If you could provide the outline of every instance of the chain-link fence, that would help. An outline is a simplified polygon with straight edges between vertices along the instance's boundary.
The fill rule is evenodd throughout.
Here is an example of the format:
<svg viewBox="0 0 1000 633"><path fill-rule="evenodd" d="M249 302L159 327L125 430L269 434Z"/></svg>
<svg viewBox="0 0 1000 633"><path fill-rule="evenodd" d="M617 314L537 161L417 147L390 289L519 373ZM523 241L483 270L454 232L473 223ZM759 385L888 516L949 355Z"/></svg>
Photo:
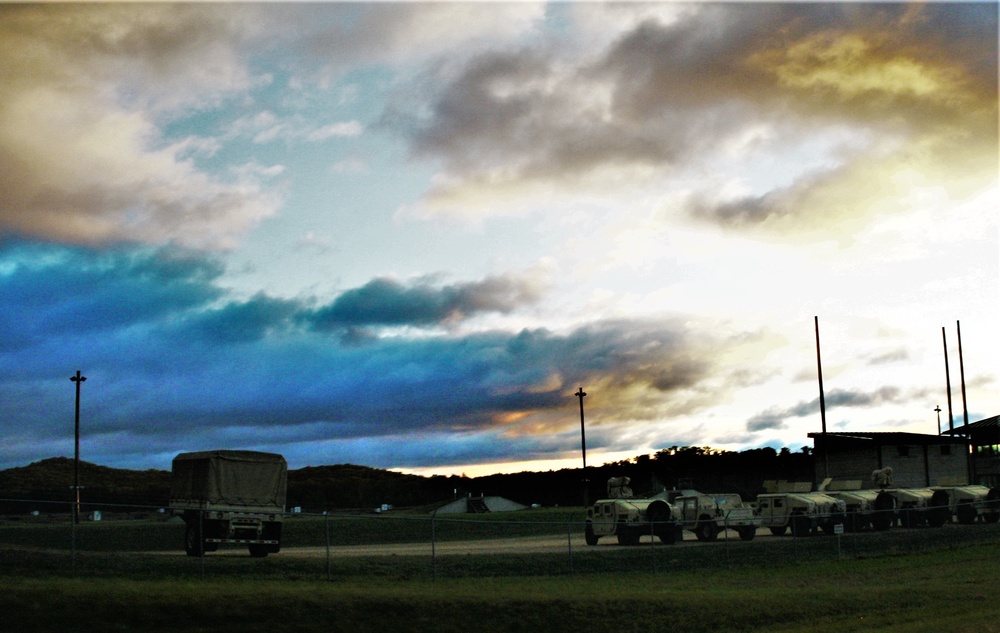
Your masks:
<svg viewBox="0 0 1000 633"><path fill-rule="evenodd" d="M902 527L897 517L890 528L876 530L849 514L839 523L798 532L759 527L750 535L717 519L709 531L699 524L650 523L637 527L624 546L613 533L587 539L585 508L549 508L468 515L421 513L390 510L382 513L296 512L281 516L280 553L253 556L248 546L222 543L216 551L190 550L186 541L189 525L160 506L81 505L79 523L73 522L73 503L0 499L0 575L102 577L182 578L239 576L279 579L332 580L360 575L409 578L557 575L608 572L654 572L762 566L799 562L806 564L960 547L977 543L1000 543L1000 524L978 519L967 525L952 517L942 526ZM844 526L867 526L855 531L845 531Z"/></svg>

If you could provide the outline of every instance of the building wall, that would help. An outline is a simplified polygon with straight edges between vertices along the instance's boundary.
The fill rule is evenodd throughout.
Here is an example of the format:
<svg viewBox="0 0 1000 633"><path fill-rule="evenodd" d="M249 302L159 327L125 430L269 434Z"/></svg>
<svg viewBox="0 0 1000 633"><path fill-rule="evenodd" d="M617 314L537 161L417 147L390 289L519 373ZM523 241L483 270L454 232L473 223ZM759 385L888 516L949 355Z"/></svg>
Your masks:
<svg viewBox="0 0 1000 633"><path fill-rule="evenodd" d="M894 444L880 445L873 441L825 441L817 437L815 441L816 469L816 484L828 476L836 481L860 480L864 488L872 488L872 472L880 468L889 467L893 468L893 485L899 487L917 487L967 484L969 478L967 448L963 443L943 444Z"/></svg>

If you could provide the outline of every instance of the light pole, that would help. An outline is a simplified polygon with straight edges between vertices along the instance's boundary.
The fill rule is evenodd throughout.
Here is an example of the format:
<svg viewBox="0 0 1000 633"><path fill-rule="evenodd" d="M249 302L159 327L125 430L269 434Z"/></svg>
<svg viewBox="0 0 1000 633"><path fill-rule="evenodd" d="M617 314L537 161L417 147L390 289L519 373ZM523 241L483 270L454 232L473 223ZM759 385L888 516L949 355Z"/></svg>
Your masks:
<svg viewBox="0 0 1000 633"><path fill-rule="evenodd" d="M69 379L75 383L76 396L75 403L75 447L74 470L74 484L75 502L73 512L73 520L75 524L79 523L80 505L79 464L80 458L80 408L81 386L84 381L86 381L86 377L81 375L81 371L77 370L76 375Z"/></svg>
<svg viewBox="0 0 1000 633"><path fill-rule="evenodd" d="M937 414L937 420L938 432L940 436L941 434L941 424L940 417L941 409L939 405L936 405L935 409L934 410Z"/></svg>
<svg viewBox="0 0 1000 633"><path fill-rule="evenodd" d="M583 398L587 395L583 390L581 386L575 394L579 399L580 407L581 433L582 456L583 462L583 484L584 488L583 493L585 507L589 505L588 484L586 469L586 448Z"/></svg>

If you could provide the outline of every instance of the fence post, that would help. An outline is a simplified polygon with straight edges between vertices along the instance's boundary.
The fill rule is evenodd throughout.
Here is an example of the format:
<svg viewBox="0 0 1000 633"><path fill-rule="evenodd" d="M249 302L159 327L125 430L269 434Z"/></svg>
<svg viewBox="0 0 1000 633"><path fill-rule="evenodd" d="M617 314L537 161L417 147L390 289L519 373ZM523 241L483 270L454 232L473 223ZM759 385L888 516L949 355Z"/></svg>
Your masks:
<svg viewBox="0 0 1000 633"><path fill-rule="evenodd" d="M655 544L656 540L655 531L655 522L651 521L650 524L650 535L651 539L650 544L650 553L652 573L656 574L657 570L655 551Z"/></svg>
<svg viewBox="0 0 1000 633"><path fill-rule="evenodd" d="M326 573L328 582L332 580L331 569L330 533L329 526L329 511L324 511L324 523L326 547Z"/></svg>
<svg viewBox="0 0 1000 633"><path fill-rule="evenodd" d="M204 523L203 519L204 513L203 509L198 509L198 515L197 546L199 554L200 570L201 578L204 579L205 575L205 542Z"/></svg>
<svg viewBox="0 0 1000 633"><path fill-rule="evenodd" d="M729 509L724 516L724 526L725 540L726 554L727 570L730 569L730 547L729 530L728 526L729 514L733 510Z"/></svg>
<svg viewBox="0 0 1000 633"><path fill-rule="evenodd" d="M573 556L572 539L572 529L573 525L572 521L567 523L567 540L569 563L569 570L571 574L574 572Z"/></svg>
<svg viewBox="0 0 1000 633"><path fill-rule="evenodd" d="M75 506L71 506L71 564L73 576L76 576L77 568L77 558L76 547L77 543L76 526L77 522L75 516Z"/></svg>
<svg viewBox="0 0 1000 633"><path fill-rule="evenodd" d="M432 580L436 581L437 577L436 564L436 514L437 510L436 509L432 512L431 523L431 538L432 576Z"/></svg>

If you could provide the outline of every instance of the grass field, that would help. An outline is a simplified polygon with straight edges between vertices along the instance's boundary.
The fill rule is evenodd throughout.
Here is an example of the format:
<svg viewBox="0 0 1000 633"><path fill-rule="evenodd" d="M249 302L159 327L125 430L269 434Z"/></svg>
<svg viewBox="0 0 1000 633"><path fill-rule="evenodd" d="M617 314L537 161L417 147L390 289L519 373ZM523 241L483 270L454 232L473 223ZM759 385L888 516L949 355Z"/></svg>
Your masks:
<svg viewBox="0 0 1000 633"><path fill-rule="evenodd" d="M175 555L180 539L176 523L139 522L80 525L76 557L50 545L64 536L65 526L0 525L0 631L328 631L499 632L707 631L828 632L865 631L957 633L1000 632L1000 589L995 581L1000 533L994 526L977 525L853 535L839 543L834 537L760 537L752 542L587 548L568 559L567 554L501 555L487 552L431 560L429 556L380 556L320 559L278 555L259 560L241 556L206 556L204 560ZM340 545L413 538L426 526L423 522L305 518L288 521L286 546L324 544L327 530L336 524ZM445 524L440 539L484 538L484 531L505 538L567 531L560 514L510 515L504 523L465 521ZM162 544L162 550L124 551L113 544L148 538Z"/></svg>

